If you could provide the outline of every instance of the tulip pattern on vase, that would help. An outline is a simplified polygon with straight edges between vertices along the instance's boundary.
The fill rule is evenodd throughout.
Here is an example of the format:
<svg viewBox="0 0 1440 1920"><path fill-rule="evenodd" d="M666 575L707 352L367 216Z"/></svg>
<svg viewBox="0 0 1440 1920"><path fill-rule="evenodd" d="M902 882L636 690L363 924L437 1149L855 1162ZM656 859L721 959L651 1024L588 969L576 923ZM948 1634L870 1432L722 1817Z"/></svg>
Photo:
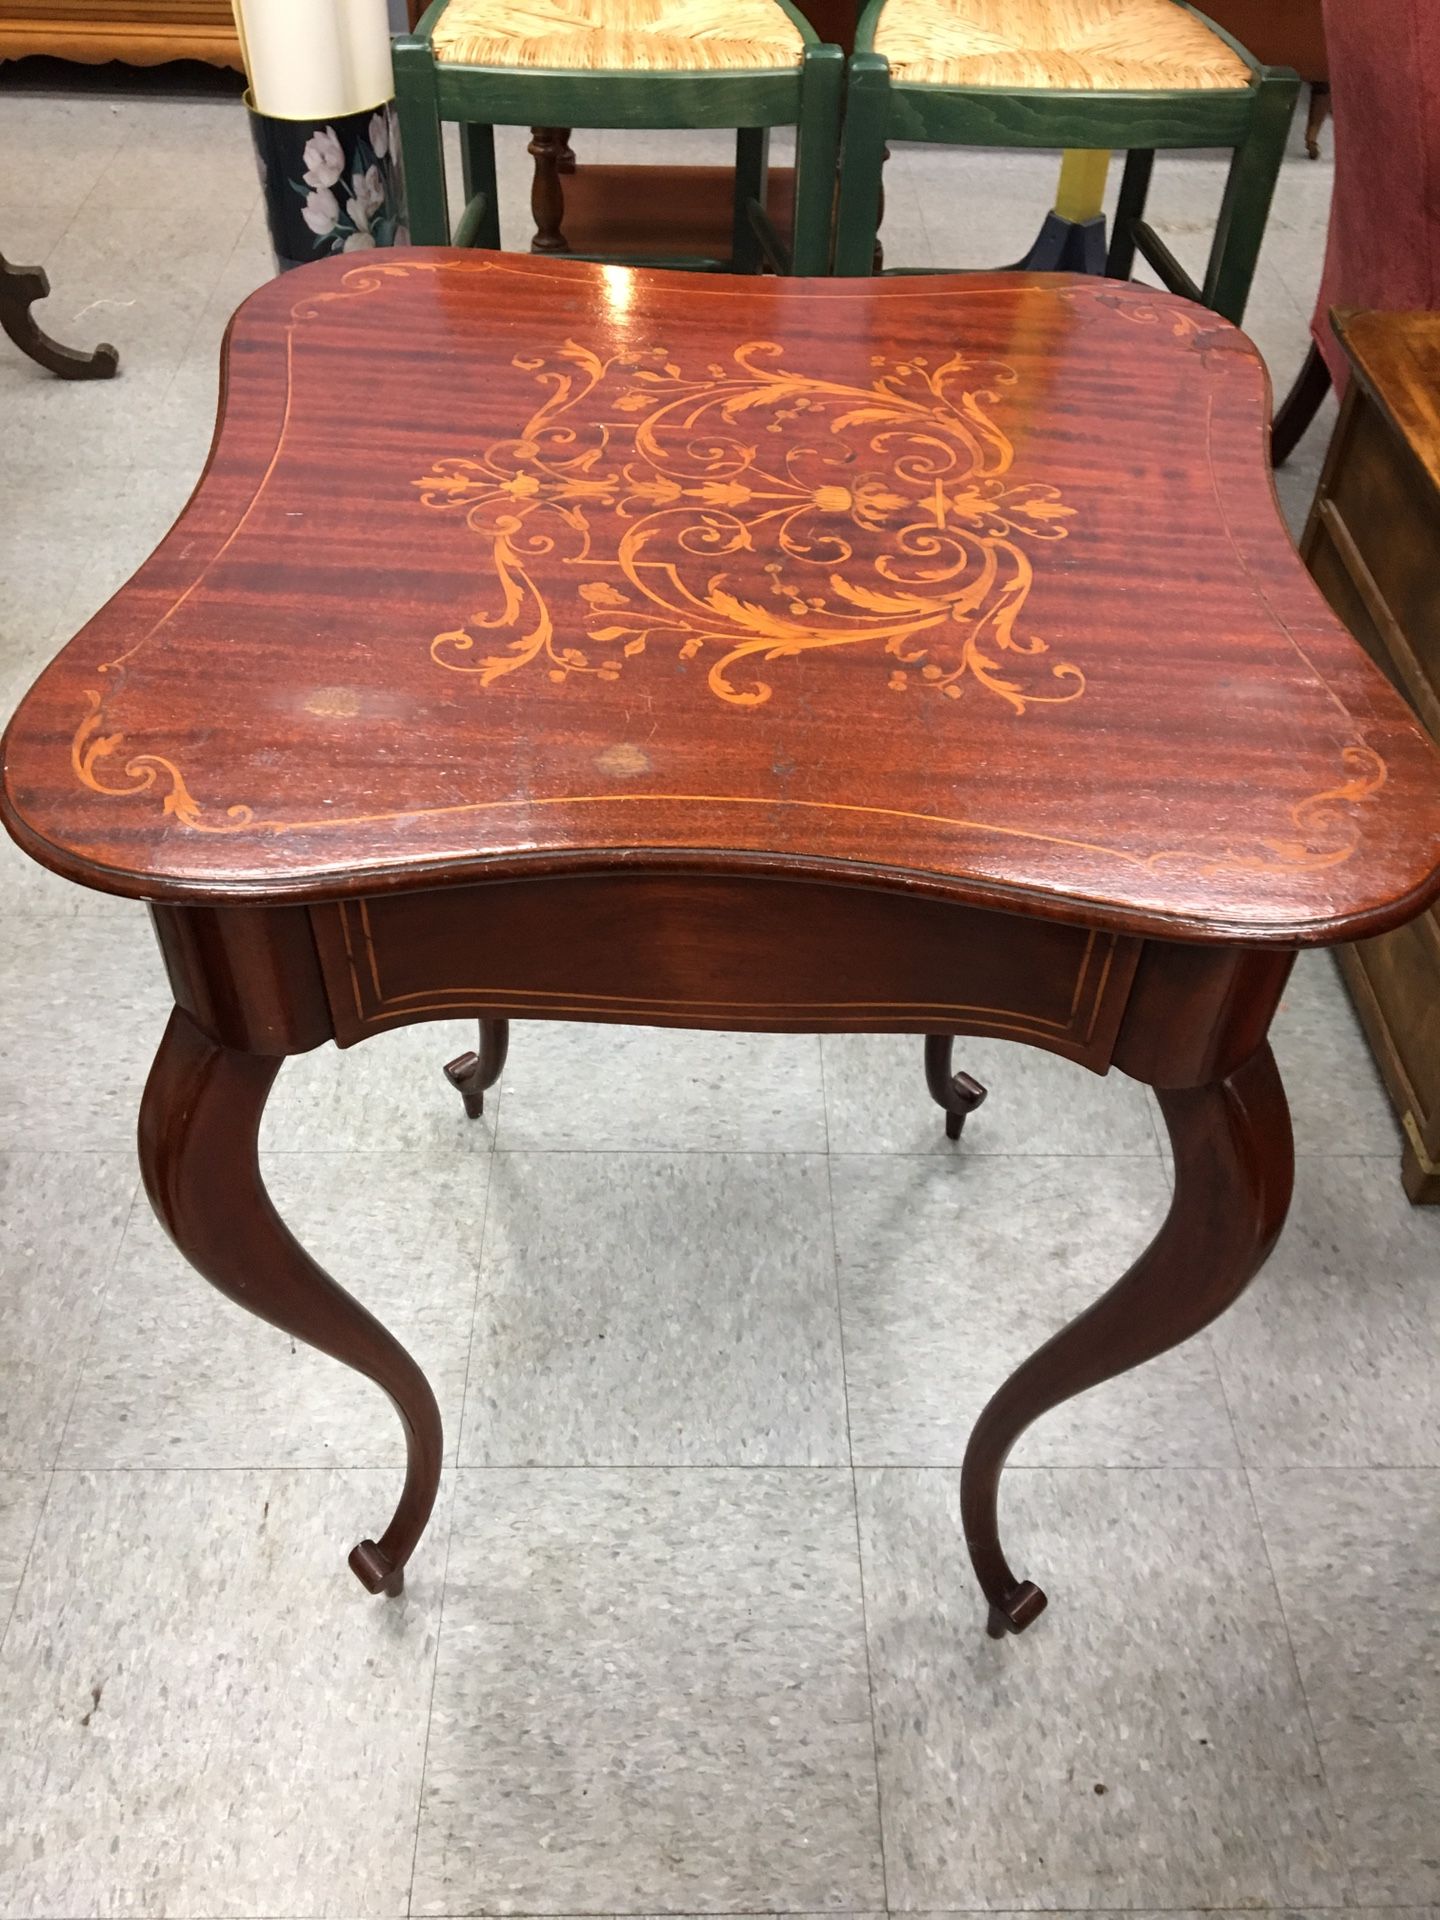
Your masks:
<svg viewBox="0 0 1440 1920"><path fill-rule="evenodd" d="M398 126L392 105L385 104L371 111L329 119L321 125L278 119L251 111L251 124L277 266L280 271L329 255L408 244Z"/></svg>

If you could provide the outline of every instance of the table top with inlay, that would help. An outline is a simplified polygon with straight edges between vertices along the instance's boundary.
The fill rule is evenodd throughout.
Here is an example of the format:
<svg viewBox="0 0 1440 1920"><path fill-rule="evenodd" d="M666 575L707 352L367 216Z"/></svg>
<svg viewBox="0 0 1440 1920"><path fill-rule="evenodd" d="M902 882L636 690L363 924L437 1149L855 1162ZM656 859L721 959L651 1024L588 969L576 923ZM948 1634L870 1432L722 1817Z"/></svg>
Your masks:
<svg viewBox="0 0 1440 1920"><path fill-rule="evenodd" d="M1331 614L1292 551L1269 482L1266 373L1246 338L1205 310L1141 287L1073 277L986 275L805 282L689 276L422 248L322 263L268 284L243 304L226 338L220 426L202 482L157 552L40 676L5 738L6 823L36 858L87 885L162 901L311 901L509 875L633 868L836 877L1132 932L1283 945L1350 938L1406 919L1440 888L1440 778L1436 757L1398 696Z"/></svg>

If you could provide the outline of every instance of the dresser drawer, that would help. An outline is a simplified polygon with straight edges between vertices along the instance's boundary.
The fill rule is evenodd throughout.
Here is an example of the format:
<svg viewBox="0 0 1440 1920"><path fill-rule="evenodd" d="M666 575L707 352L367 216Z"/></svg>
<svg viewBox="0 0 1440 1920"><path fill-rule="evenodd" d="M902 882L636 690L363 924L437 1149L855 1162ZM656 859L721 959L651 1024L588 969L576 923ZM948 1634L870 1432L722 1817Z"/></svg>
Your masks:
<svg viewBox="0 0 1440 1920"><path fill-rule="evenodd" d="M1328 545L1329 555L1312 550L1307 556L1313 573L1336 610L1405 693L1432 734L1440 739L1440 503L1392 428L1363 396L1353 411L1342 458L1334 467L1327 496L1317 506L1312 548ZM1348 585L1336 581L1332 562L1337 559L1348 577Z"/></svg>
<svg viewBox="0 0 1440 1920"><path fill-rule="evenodd" d="M1342 964L1393 1098L1402 1115L1408 1110L1421 1137L1440 1149L1440 966L1440 914L1433 910L1386 935L1342 951Z"/></svg>
<svg viewBox="0 0 1440 1920"><path fill-rule="evenodd" d="M512 882L342 903L311 909L338 1042L345 1046L371 1032L419 1019L490 1015L744 1030L970 1032L1029 1041L1103 1071L1109 1060L1141 942L902 894L766 879L689 878L650 874Z"/></svg>

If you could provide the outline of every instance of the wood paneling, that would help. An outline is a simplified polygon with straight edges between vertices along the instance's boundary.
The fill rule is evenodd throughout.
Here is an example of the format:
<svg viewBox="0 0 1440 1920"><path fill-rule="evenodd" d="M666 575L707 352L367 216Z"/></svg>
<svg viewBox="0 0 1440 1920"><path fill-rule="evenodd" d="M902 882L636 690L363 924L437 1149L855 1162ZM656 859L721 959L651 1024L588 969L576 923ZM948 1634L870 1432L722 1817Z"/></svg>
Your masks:
<svg viewBox="0 0 1440 1920"><path fill-rule="evenodd" d="M185 58L242 70L243 65L229 0L85 0L21 0L0 13L0 59L46 54L89 64L114 60L145 66Z"/></svg>

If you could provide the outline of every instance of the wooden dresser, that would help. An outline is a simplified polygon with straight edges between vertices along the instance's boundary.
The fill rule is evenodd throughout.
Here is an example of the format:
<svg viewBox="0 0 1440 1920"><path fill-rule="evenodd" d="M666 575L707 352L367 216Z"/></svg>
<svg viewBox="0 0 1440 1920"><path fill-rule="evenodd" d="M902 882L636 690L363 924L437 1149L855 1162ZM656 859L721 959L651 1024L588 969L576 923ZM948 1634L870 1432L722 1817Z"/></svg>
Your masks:
<svg viewBox="0 0 1440 1920"><path fill-rule="evenodd" d="M0 60L43 54L89 63L119 60L138 66L188 58L238 69L243 68L230 0L14 0L0 9Z"/></svg>
<svg viewBox="0 0 1440 1920"><path fill-rule="evenodd" d="M1302 545L1303 556L1330 603L1410 702L1431 735L1440 741L1440 313L1400 314L1357 312L1336 316L1336 330L1354 371ZM1400 930L1340 951L1342 969L1406 1133L1402 1178L1412 1201L1440 1203L1440 917L1434 909Z"/></svg>

